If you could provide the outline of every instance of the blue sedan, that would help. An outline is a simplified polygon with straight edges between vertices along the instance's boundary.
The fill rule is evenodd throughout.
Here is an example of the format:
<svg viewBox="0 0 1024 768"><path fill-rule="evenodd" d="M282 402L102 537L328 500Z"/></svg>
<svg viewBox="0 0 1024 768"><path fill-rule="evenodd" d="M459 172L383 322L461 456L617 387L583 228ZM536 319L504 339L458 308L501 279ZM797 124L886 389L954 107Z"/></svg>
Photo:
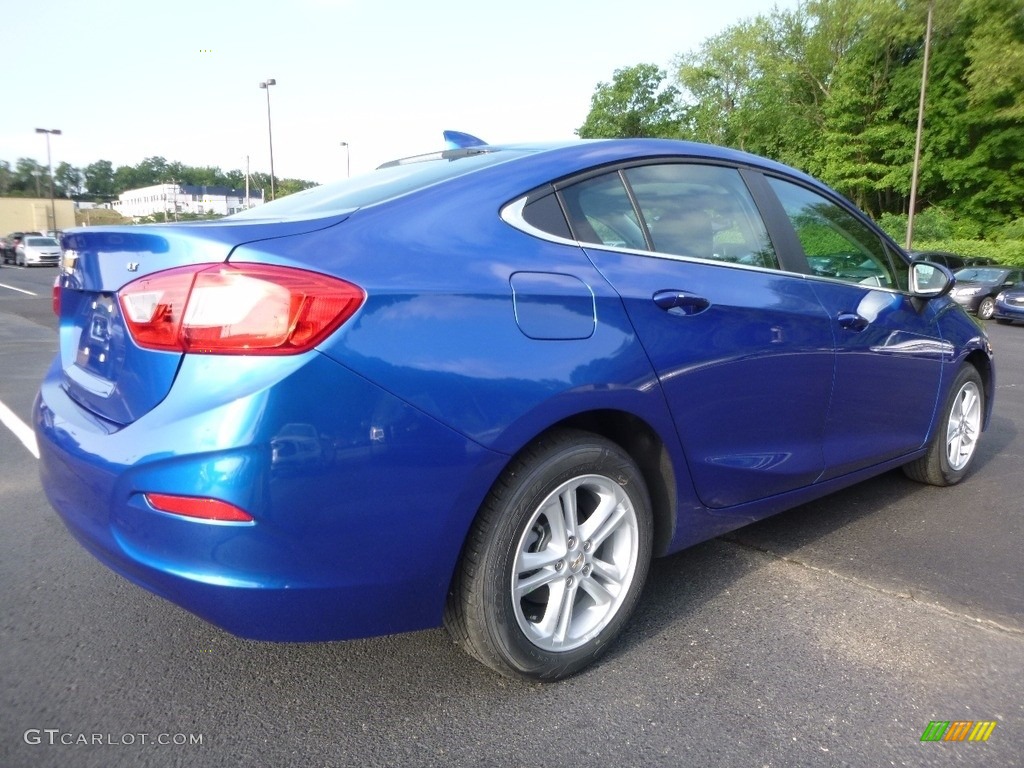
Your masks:
<svg viewBox="0 0 1024 768"><path fill-rule="evenodd" d="M444 626L470 654L502 674L551 681L579 671L603 653L638 603L651 560L901 466L914 479L943 487L967 475L992 408L995 372L987 334L948 296L954 280L944 265L914 262L845 199L801 172L738 151L662 139L491 146L464 138L455 149L387 164L365 176L308 190L216 222L79 229L67 233L55 302L61 349L41 386L34 412L44 491L72 534L103 563L136 583L241 637L280 641L344 639Z"/></svg>
<svg viewBox="0 0 1024 768"><path fill-rule="evenodd" d="M1009 324L1015 321L1024 321L1024 287L1015 287L1001 292L995 297L992 317L1002 324Z"/></svg>

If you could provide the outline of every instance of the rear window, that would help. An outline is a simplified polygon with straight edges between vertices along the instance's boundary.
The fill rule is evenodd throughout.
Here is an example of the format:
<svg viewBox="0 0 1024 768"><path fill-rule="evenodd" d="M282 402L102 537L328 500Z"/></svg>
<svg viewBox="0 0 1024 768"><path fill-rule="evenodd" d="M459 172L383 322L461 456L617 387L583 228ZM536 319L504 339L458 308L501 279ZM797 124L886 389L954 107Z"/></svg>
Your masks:
<svg viewBox="0 0 1024 768"><path fill-rule="evenodd" d="M525 151L501 150L439 158L384 167L366 174L302 191L231 216L230 219L249 218L255 219L292 217L302 215L327 215L378 203L490 166L525 155Z"/></svg>

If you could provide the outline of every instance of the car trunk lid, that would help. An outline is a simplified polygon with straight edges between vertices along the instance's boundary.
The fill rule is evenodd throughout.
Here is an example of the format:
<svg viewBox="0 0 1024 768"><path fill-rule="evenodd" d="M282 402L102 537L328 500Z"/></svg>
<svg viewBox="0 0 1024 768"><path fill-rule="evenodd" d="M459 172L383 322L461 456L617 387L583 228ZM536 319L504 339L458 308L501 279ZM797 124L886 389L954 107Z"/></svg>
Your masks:
<svg viewBox="0 0 1024 768"><path fill-rule="evenodd" d="M238 245L320 229L343 221L345 214L311 221L289 222L246 221L140 227L110 227L72 230L61 239L64 250L58 279L60 351L64 390L81 406L115 427L130 424L162 401L172 385L183 355L177 351L146 349L133 342L118 299L118 291L138 278L185 265L224 263Z"/></svg>

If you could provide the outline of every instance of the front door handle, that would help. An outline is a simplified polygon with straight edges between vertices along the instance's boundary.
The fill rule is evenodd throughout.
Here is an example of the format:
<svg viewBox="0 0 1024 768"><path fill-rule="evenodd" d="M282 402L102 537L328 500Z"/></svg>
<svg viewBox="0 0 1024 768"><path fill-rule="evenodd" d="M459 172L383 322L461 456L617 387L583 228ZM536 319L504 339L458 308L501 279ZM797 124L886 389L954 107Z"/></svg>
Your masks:
<svg viewBox="0 0 1024 768"><path fill-rule="evenodd" d="M704 298L684 291L674 290L663 290L654 294L653 299L657 306L673 315L680 316L689 316L698 314L710 307L710 302Z"/></svg>

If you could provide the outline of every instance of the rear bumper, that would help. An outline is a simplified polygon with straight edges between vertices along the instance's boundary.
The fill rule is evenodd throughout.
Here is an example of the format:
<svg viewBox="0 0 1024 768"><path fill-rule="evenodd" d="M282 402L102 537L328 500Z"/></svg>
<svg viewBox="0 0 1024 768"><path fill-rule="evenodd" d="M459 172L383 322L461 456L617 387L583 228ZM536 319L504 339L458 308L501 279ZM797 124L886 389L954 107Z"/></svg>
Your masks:
<svg viewBox="0 0 1024 768"><path fill-rule="evenodd" d="M345 639L419 629L439 625L451 575L474 512L505 459L465 439L321 355L312 352L304 364L292 367L275 385L204 408L212 392L189 389L209 377L219 358L185 359L174 389L163 403L138 421L119 430L97 421L72 401L61 388L59 367L55 365L42 386L34 412L43 485L49 500L77 540L107 566L145 588L235 634L253 639L291 641ZM220 523L194 520L154 510L143 497L146 491L221 498L246 510L255 518L251 523ZM274 436L299 423L316 425L321 447L282 462L272 446ZM309 397L310 392L330 392L330 398ZM176 397L176 391L195 392L191 397Z"/></svg>

